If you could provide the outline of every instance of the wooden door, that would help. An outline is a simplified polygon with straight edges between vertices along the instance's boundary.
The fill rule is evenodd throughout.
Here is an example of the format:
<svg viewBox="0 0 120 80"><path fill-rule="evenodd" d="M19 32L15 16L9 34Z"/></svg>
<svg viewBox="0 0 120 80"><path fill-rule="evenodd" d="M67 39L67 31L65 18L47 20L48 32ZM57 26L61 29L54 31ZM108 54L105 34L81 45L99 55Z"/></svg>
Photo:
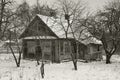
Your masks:
<svg viewBox="0 0 120 80"><path fill-rule="evenodd" d="M52 50L51 45L51 41L46 41L42 42L42 50L44 59L50 60L51 58L51 52L52 52L51 48Z"/></svg>

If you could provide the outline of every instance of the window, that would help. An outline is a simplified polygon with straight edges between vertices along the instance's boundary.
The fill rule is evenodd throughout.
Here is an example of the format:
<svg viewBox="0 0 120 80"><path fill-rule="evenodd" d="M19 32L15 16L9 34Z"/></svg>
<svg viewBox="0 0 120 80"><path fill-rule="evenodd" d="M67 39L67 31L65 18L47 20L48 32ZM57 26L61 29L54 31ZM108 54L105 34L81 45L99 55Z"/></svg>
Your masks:
<svg viewBox="0 0 120 80"><path fill-rule="evenodd" d="M33 54L35 54L35 47L36 45L34 41L28 41L27 43L28 53Z"/></svg>
<svg viewBox="0 0 120 80"><path fill-rule="evenodd" d="M45 41L42 43L43 47L43 52L47 52L50 53L51 51L51 42L49 41Z"/></svg>
<svg viewBox="0 0 120 80"><path fill-rule="evenodd" d="M69 53L70 51L70 47L69 42L64 42L65 53Z"/></svg>
<svg viewBox="0 0 120 80"><path fill-rule="evenodd" d="M63 52L63 42L60 42L60 52Z"/></svg>

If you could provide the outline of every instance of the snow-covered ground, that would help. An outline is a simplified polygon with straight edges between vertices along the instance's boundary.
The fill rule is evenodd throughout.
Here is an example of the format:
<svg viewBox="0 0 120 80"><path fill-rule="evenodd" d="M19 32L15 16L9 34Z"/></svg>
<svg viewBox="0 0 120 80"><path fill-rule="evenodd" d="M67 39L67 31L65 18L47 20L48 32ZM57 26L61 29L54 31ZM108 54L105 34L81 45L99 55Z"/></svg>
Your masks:
<svg viewBox="0 0 120 80"><path fill-rule="evenodd" d="M43 79L41 78L40 71L40 66L36 66L36 61L24 60L22 60L21 65L21 67L19 68L16 67L14 60L12 57L12 54L0 54L0 80L120 80L120 56L116 56L116 55L112 57L112 64L105 64L105 61L95 62L86 63L78 62L78 69L76 72L73 67L73 63L71 62L64 62L59 64L55 63L54 64L47 62L45 65L45 78Z"/></svg>

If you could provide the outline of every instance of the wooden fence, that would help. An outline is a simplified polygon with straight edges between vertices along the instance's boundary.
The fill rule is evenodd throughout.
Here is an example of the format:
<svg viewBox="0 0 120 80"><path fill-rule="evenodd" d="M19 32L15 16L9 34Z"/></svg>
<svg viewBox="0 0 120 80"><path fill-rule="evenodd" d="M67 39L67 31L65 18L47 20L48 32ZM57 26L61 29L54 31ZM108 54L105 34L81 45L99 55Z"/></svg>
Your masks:
<svg viewBox="0 0 120 80"><path fill-rule="evenodd" d="M0 54L7 54L11 53L11 51L9 47L0 47ZM12 46L13 51L16 53L18 53L18 50L16 46Z"/></svg>

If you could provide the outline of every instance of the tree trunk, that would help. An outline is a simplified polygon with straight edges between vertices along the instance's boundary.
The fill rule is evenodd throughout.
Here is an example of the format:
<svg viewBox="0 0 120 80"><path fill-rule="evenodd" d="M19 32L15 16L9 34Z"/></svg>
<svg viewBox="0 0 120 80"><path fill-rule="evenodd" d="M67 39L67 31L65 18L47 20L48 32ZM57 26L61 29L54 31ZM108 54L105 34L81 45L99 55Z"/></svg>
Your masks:
<svg viewBox="0 0 120 80"><path fill-rule="evenodd" d="M106 54L106 64L110 64L111 63L110 58L111 60L111 55L110 54Z"/></svg>
<svg viewBox="0 0 120 80"><path fill-rule="evenodd" d="M106 51L106 64L110 64L112 62L110 61L112 54L111 56L112 52L111 54L110 52L106 50L105 53Z"/></svg>
<svg viewBox="0 0 120 80"><path fill-rule="evenodd" d="M76 69L77 71L77 59L75 59L75 55L71 54L72 59L75 71Z"/></svg>
<svg viewBox="0 0 120 80"><path fill-rule="evenodd" d="M9 47L13 56L17 67L21 67L20 66L17 62L17 59L15 55L13 50L9 44Z"/></svg>
<svg viewBox="0 0 120 80"><path fill-rule="evenodd" d="M106 41L104 37L101 39L101 40L103 44L104 49L106 54L106 64L110 64L111 63L110 59L112 55L112 53L107 50L107 46L108 46Z"/></svg>
<svg viewBox="0 0 120 80"><path fill-rule="evenodd" d="M20 67L21 56L22 52L21 53L20 48L18 44L19 44L17 40L17 35L16 37L17 45L19 52L19 58L17 60L17 56L16 58L15 53L11 45L11 33L10 31L10 36L9 37L10 43L9 47L13 56L17 67Z"/></svg>
<svg viewBox="0 0 120 80"><path fill-rule="evenodd" d="M20 63L17 63L17 67L20 67Z"/></svg>
<svg viewBox="0 0 120 80"><path fill-rule="evenodd" d="M65 35L67 39L68 38L67 33L67 31L65 31Z"/></svg>
<svg viewBox="0 0 120 80"><path fill-rule="evenodd" d="M39 61L40 60L36 59L37 63L37 65L40 65Z"/></svg>
<svg viewBox="0 0 120 80"><path fill-rule="evenodd" d="M19 53L18 65L17 67L20 67L21 59L21 53Z"/></svg>
<svg viewBox="0 0 120 80"><path fill-rule="evenodd" d="M44 72L44 65L43 60L40 68L42 78L44 78L45 73Z"/></svg>
<svg viewBox="0 0 120 80"><path fill-rule="evenodd" d="M77 69L77 60L75 59L73 60L74 68L76 71Z"/></svg>

